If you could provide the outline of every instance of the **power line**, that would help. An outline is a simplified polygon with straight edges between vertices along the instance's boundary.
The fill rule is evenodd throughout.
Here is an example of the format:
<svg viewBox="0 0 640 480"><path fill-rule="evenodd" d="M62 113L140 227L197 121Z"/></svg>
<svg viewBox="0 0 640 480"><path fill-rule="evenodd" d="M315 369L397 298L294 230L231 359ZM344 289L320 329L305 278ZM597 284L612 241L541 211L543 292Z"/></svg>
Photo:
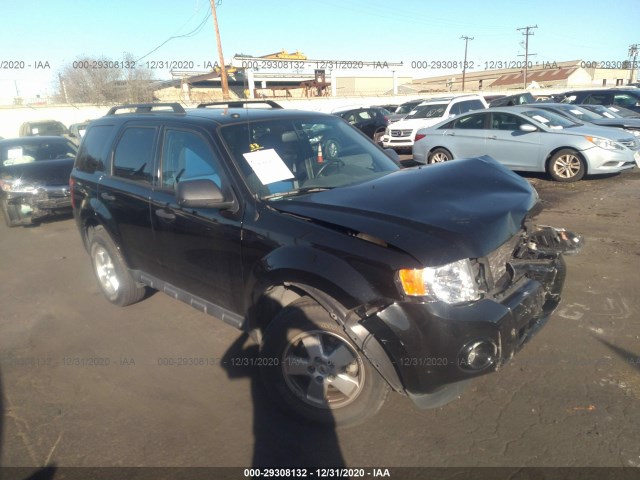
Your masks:
<svg viewBox="0 0 640 480"><path fill-rule="evenodd" d="M525 30L526 31L522 34L525 35L525 53L524 55L525 59L524 66L524 72L523 87L525 90L527 85L528 65L528 57L531 55L537 55L535 54L529 54L528 49L529 36L535 34L529 30L538 28L536 24L535 26L530 26L519 28L518 27L517 31ZM523 56L522 54L518 56Z"/></svg>
<svg viewBox="0 0 640 480"><path fill-rule="evenodd" d="M204 19L201 22L195 29L190 32L185 34L172 36L150 51L135 61L136 63L141 60L147 57L159 49L167 43L172 40L180 38L185 38L193 36L199 33L204 27L206 23L211 15L211 11L208 11L205 15Z"/></svg>

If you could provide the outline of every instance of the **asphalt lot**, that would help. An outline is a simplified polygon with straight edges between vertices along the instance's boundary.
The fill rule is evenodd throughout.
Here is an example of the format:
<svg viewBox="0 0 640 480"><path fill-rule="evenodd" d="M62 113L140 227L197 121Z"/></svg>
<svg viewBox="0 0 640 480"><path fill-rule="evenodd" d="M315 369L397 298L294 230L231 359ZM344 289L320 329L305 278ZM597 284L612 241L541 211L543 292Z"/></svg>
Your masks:
<svg viewBox="0 0 640 480"><path fill-rule="evenodd" d="M224 367L219 359L231 355L253 355L256 349L234 329L160 293L126 309L111 306L100 294L73 220L67 217L29 228L0 228L0 370L4 408L0 459L2 466L255 466L459 466L640 466L640 301L637 294L640 265L640 170L615 176L590 179L567 185L555 183L542 176L527 176L539 192L546 206L537 223L561 226L584 235L587 244L579 255L567 257L568 273L563 302L539 335L498 373L477 379L460 399L438 410L416 410L407 398L393 394L378 415L364 425L339 430L323 429L295 422L276 409L263 390L255 368ZM204 359L205 365L166 366L168 357Z"/></svg>

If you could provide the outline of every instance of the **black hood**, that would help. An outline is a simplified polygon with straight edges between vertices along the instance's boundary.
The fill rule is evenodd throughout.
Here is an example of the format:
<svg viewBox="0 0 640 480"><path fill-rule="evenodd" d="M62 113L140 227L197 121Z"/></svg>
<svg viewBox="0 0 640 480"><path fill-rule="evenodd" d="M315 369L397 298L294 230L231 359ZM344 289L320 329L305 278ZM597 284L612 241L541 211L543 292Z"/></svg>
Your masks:
<svg viewBox="0 0 640 480"><path fill-rule="evenodd" d="M488 156L396 171L378 179L351 186L269 202L278 210L373 236L407 252L425 266L435 266L466 258L482 257L491 252L519 231L527 214L537 202L537 194L527 181L499 164Z"/></svg>
<svg viewBox="0 0 640 480"><path fill-rule="evenodd" d="M68 158L56 160L45 160L0 167L0 178L7 177L14 179L19 177L25 182L30 182L37 183L41 185L67 185L74 162L74 158Z"/></svg>

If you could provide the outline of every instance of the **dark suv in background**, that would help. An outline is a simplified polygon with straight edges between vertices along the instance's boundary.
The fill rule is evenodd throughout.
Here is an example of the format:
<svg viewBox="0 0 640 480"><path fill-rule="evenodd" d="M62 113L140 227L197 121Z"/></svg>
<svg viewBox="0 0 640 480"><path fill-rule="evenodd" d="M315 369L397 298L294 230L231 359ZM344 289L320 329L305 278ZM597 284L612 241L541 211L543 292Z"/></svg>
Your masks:
<svg viewBox="0 0 640 480"><path fill-rule="evenodd" d="M636 112L640 112L640 89L635 88L625 89L615 88L611 89L580 90L565 92L562 103L593 105L617 106L632 110Z"/></svg>
<svg viewBox="0 0 640 480"><path fill-rule="evenodd" d="M562 252L577 250L581 239L561 229L534 226L531 217L537 210L538 196L528 182L486 157L449 162L427 168L401 169L377 146L336 116L295 110L238 108L238 102L185 111L178 103L113 107L107 116L92 122L83 138L70 181L75 219L99 284L108 301L123 307L143 299L146 287L159 290L250 334L262 347L253 365L260 368L268 391L289 412L318 422L344 424L359 422L379 411L390 389L406 395L419 407L437 407L457 397L467 380L496 370L528 341L558 304L565 276Z"/></svg>
<svg viewBox="0 0 640 480"><path fill-rule="evenodd" d="M348 121L347 122L360 130L377 144L380 144L382 136L389 122L388 117L392 114L382 107L362 107L333 113Z"/></svg>

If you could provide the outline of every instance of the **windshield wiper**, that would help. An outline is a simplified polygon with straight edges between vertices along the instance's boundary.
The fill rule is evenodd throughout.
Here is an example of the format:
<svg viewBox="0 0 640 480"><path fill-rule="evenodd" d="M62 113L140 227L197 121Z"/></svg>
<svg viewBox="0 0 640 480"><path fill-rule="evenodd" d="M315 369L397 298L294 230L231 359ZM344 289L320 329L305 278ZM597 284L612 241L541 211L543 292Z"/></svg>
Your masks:
<svg viewBox="0 0 640 480"><path fill-rule="evenodd" d="M303 194L310 193L319 192L332 189L334 187L306 187L295 190L287 192L280 192L261 197L262 200L269 200L282 198L296 196Z"/></svg>

